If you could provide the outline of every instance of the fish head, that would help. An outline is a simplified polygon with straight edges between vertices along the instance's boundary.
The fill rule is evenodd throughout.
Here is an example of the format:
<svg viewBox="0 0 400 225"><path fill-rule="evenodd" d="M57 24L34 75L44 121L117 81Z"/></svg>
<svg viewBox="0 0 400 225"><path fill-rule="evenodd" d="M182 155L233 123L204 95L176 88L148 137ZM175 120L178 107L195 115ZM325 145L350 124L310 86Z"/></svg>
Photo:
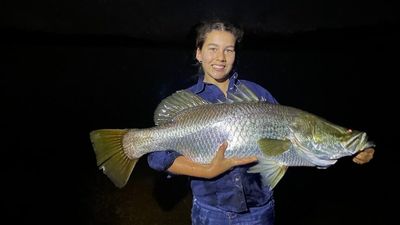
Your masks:
<svg viewBox="0 0 400 225"><path fill-rule="evenodd" d="M304 114L296 118L293 128L292 127L295 141L303 151L307 151L307 154L312 156L315 159L317 166L320 161L328 160L326 161L336 162L336 160L343 157L352 155L366 148L374 146L371 142L368 141L367 134L364 132L348 129L311 114ZM324 166L322 162L320 165Z"/></svg>

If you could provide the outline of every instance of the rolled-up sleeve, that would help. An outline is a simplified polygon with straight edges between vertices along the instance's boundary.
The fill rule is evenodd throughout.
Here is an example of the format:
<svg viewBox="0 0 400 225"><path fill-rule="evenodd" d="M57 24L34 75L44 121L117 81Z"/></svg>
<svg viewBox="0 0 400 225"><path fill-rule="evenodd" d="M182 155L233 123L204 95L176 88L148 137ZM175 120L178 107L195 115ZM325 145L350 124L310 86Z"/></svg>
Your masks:
<svg viewBox="0 0 400 225"><path fill-rule="evenodd" d="M171 150L166 150L168 151L158 151L148 154L147 159L149 166L153 169L159 171L166 171L173 163L175 159L179 156L181 156L181 154L175 151Z"/></svg>

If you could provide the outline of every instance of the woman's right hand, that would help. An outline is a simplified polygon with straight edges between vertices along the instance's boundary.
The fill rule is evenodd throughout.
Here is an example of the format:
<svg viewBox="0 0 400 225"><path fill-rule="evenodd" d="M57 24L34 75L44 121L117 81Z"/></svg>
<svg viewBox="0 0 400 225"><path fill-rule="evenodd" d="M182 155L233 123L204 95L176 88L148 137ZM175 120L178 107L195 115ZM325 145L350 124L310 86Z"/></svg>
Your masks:
<svg viewBox="0 0 400 225"><path fill-rule="evenodd" d="M228 142L225 142L219 146L214 157L210 163L211 164L202 164L196 163L192 161L184 156L180 156L176 158L174 162L168 169L168 171L174 174L181 175L186 175L190 176L210 179L215 177L231 169L236 166L248 164L257 161L256 156L240 158L237 157L225 158L225 152L228 146Z"/></svg>
<svg viewBox="0 0 400 225"><path fill-rule="evenodd" d="M208 165L207 170L208 175L207 178L212 178L217 176L231 169L236 166L243 165L255 162L258 160L255 156L240 158L237 157L225 158L225 152L228 146L228 142L225 142L219 146L215 156L214 157L210 164L206 164Z"/></svg>

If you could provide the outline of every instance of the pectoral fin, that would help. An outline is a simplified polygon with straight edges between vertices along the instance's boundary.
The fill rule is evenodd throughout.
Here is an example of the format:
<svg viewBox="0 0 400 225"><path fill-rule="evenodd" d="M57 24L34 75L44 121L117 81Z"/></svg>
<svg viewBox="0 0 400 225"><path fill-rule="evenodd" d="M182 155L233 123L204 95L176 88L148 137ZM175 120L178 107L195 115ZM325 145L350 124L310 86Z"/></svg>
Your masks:
<svg viewBox="0 0 400 225"><path fill-rule="evenodd" d="M269 156L276 156L281 154L288 150L291 147L292 143L288 140L280 140L274 139L262 138L257 142L264 155Z"/></svg>
<svg viewBox="0 0 400 225"><path fill-rule="evenodd" d="M252 173L260 173L260 174L262 178L262 182L264 186L269 186L270 190L274 188L284 175L287 170L288 166L282 165L273 160L269 160L263 159L258 162L258 164L250 168L247 172Z"/></svg>

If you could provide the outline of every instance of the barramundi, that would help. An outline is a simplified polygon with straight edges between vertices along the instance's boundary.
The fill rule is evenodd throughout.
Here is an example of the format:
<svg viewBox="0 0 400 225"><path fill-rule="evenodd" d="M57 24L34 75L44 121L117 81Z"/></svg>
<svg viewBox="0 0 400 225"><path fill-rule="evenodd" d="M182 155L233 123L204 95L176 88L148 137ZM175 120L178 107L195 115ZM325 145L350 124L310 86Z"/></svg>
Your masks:
<svg viewBox="0 0 400 225"><path fill-rule="evenodd" d="M330 122L316 115L297 108L278 104L271 104L258 98L250 89L243 85L238 85L235 92L217 103L211 103L186 90L181 90L162 100L156 109L154 115L155 126L142 129L102 129L91 131L90 136L96 156L97 164L116 186L122 188L127 182L137 161L141 156L154 151L175 150L196 163L206 164L211 162L220 144L226 141L230 144L225 152L225 157L241 157L256 156L258 160L256 164L247 171L251 173L261 173L263 184L273 189L284 175L288 167L303 166L326 168L336 163L338 159L355 154L364 149L375 145L368 140L366 132L348 129Z"/></svg>

